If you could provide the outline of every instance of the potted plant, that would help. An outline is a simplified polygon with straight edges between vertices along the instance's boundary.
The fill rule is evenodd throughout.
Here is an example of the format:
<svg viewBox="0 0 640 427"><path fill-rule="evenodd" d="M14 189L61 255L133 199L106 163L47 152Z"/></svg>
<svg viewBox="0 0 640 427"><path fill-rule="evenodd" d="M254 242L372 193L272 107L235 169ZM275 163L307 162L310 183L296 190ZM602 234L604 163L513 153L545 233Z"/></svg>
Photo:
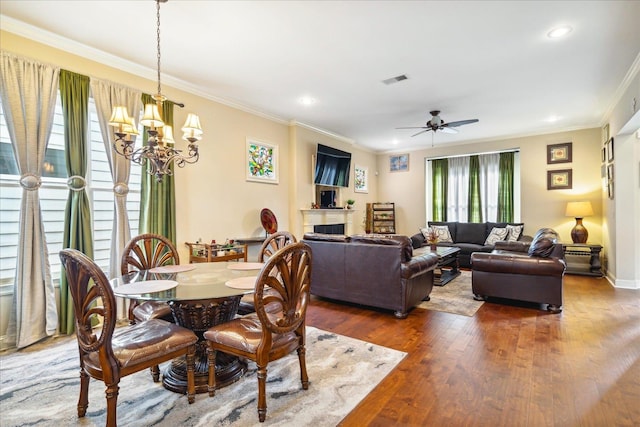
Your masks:
<svg viewBox="0 0 640 427"><path fill-rule="evenodd" d="M347 209L352 209L355 202L355 200L351 199L349 199L346 201L347 205Z"/></svg>
<svg viewBox="0 0 640 427"><path fill-rule="evenodd" d="M430 250L435 251L437 246L438 240L438 236L434 229L430 229L427 235L426 240L429 245L430 245Z"/></svg>

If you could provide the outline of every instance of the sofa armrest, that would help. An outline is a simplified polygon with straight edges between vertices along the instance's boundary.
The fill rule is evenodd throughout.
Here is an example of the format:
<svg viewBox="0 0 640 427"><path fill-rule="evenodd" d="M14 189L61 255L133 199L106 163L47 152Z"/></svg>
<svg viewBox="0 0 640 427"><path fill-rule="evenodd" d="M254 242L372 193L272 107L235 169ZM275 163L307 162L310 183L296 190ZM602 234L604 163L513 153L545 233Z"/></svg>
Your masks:
<svg viewBox="0 0 640 427"><path fill-rule="evenodd" d="M495 250L514 252L522 253L527 254L530 246L530 242L520 241L497 241L495 244Z"/></svg>
<svg viewBox="0 0 640 427"><path fill-rule="evenodd" d="M407 279L413 278L435 269L438 262L438 257L436 253L431 252L412 257L409 261L401 263L401 270L402 278Z"/></svg>
<svg viewBox="0 0 640 427"><path fill-rule="evenodd" d="M532 257L517 255L482 253L477 252L472 254L472 270L479 271L497 273L503 273L561 277L564 273L566 267L563 260L555 257L546 258Z"/></svg>

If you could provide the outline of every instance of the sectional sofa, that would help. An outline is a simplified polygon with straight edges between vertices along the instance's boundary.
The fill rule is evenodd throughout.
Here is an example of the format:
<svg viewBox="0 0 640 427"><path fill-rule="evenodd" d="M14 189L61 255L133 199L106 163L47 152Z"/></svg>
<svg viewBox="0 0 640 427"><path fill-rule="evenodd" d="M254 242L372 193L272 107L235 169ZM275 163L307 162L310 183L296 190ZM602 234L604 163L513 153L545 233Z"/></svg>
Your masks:
<svg viewBox="0 0 640 427"><path fill-rule="evenodd" d="M489 253L494 250L496 241L518 241L528 243L532 240L531 236L524 235L524 223L489 222L475 223L451 222L428 222L428 226L411 237L413 247L416 248L428 245L426 237L428 227L437 227L439 237L438 246L454 246L459 248L458 259L459 266L465 268L471 268L471 254L475 252L484 252ZM498 230L492 235L494 228Z"/></svg>

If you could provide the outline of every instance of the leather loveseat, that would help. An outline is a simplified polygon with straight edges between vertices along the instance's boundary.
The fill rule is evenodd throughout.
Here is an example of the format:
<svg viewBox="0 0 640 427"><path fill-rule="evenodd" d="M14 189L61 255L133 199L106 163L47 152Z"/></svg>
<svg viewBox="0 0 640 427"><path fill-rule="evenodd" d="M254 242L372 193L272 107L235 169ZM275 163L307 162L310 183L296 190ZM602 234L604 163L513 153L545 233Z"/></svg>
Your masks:
<svg viewBox="0 0 640 427"><path fill-rule="evenodd" d="M557 242L557 233L550 229L541 229L536 233L531 243L521 242L497 242L494 250L490 253L475 253L471 255L472 269L472 291L476 300L484 300L490 297L495 297L546 304L548 310L554 313L561 313L563 302L563 278L566 267L563 257L562 244Z"/></svg>
<svg viewBox="0 0 640 427"><path fill-rule="evenodd" d="M532 237L524 235L524 223L510 223L488 222L474 223L452 222L433 222L429 221L428 227L436 226L441 227L446 227L448 231L445 236L441 235L440 241L436 244L439 246L453 246L460 249L457 256L459 266L463 268L471 268L471 254L475 252L485 252L489 253L495 248L494 244L488 244L487 239L494 228L501 230L507 230L507 226L512 227L518 231L514 239L523 242L530 242ZM414 248L428 245L422 232L411 236L412 243ZM509 234L505 234L503 239L510 238ZM447 241L449 236L452 241Z"/></svg>
<svg viewBox="0 0 640 427"><path fill-rule="evenodd" d="M437 254L429 253L414 257L410 237L397 235L356 235L352 236L306 233L302 241L311 247L313 256L312 261L311 294L321 297L385 309L393 310L396 318L406 318L410 310L424 300L428 300L433 286L433 272L437 264Z"/></svg>

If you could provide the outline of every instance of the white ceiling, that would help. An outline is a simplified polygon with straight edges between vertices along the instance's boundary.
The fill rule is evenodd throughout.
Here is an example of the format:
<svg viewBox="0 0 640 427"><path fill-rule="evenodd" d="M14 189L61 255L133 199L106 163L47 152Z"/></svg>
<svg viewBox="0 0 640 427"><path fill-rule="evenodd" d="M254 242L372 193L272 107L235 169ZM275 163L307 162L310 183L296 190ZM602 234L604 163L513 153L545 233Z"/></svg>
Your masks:
<svg viewBox="0 0 640 427"><path fill-rule="evenodd" d="M374 151L409 150L443 144L454 144L600 126L619 96L618 91L631 69L636 72L640 58L640 1L206 1L172 0L161 5L161 39L163 82L210 98L287 121L295 121L341 136ZM156 55L155 2L151 0L125 1L1 1L0 27L99 60L113 55L124 60L111 59L111 64L155 80ZM432 109L439 109L445 122L477 118L479 122L458 128L458 135L428 132L411 139L415 131L394 128L424 125ZM574 30L565 38L553 40L545 35L559 24L570 24ZM409 79L387 86L381 81L405 73ZM306 108L298 102L303 95L313 96L317 103ZM553 115L561 118L554 123L547 121ZM141 89L154 93L155 86Z"/></svg>

